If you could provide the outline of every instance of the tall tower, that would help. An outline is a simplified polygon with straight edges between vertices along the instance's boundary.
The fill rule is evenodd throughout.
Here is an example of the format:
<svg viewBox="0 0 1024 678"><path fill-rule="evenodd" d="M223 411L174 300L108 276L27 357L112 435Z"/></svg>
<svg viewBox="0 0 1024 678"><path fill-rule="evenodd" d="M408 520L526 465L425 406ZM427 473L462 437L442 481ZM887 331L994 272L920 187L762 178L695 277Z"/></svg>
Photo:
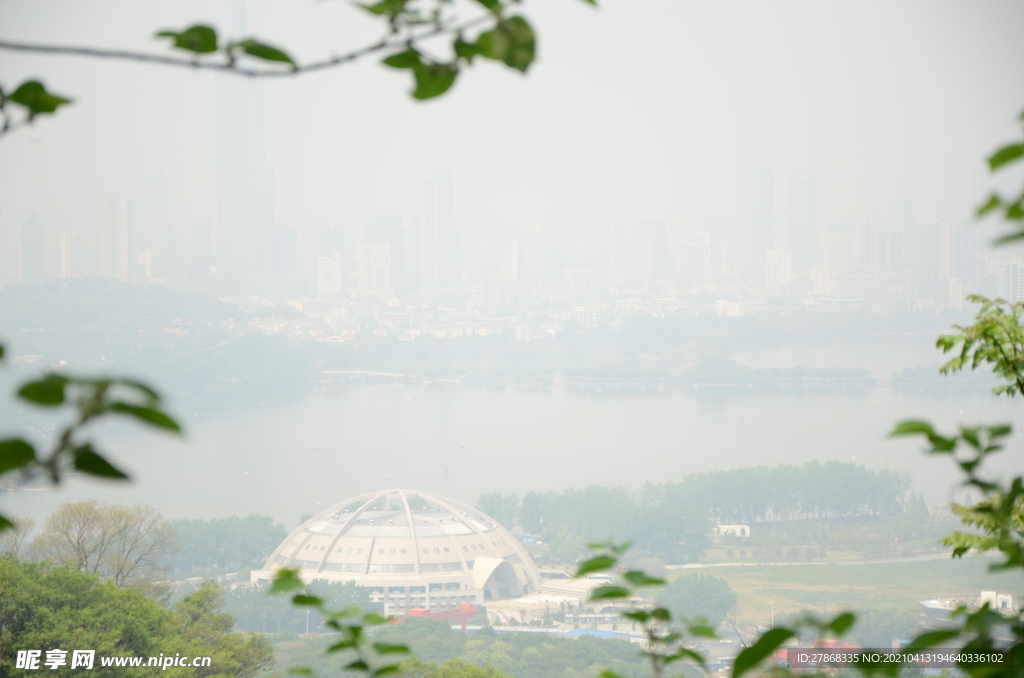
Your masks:
<svg viewBox="0 0 1024 678"><path fill-rule="evenodd" d="M387 285L388 291L394 293L402 291L406 277L404 270L405 254L404 250L405 236L402 217L397 215L377 217L366 229L366 243L387 243L389 247L389 257L390 261L388 265L390 280ZM363 252L361 248L360 253L360 270L362 270ZM362 292L363 282L363 276L360 272L360 287Z"/></svg>
<svg viewBox="0 0 1024 678"><path fill-rule="evenodd" d="M244 78L229 74L218 74L216 78L218 184L217 267L221 290L226 294L240 296L246 293L245 276L269 272L273 266L272 246L273 238L273 189L272 172L265 164L265 119L263 82L258 78ZM232 36L239 39L246 34L246 2L232 0Z"/></svg>
<svg viewBox="0 0 1024 678"><path fill-rule="evenodd" d="M802 273L815 267L819 263L818 222L818 200L815 179L793 178L791 187L790 244L794 272Z"/></svg>
<svg viewBox="0 0 1024 678"><path fill-rule="evenodd" d="M109 195L105 205L104 225L101 234L101 250L100 255L101 273L103 277L128 283L133 281L132 269L134 249L132 239L129 203L125 195Z"/></svg>
<svg viewBox="0 0 1024 678"><path fill-rule="evenodd" d="M32 214L21 229L20 275L21 282L40 282L46 278L46 235L44 227L37 216Z"/></svg>
<svg viewBox="0 0 1024 678"><path fill-rule="evenodd" d="M134 249L140 256L143 262L142 272L145 278L161 278L166 276L166 262L169 234L168 197L167 179L162 176L154 176L145 178L145 184L141 194L130 202L131 216L132 238Z"/></svg>
<svg viewBox="0 0 1024 678"><path fill-rule="evenodd" d="M425 202L424 254L422 275L425 286L429 288L445 288L457 285L461 279L461 237L455 223L454 202L454 187L449 169L436 169L431 170L424 184Z"/></svg>

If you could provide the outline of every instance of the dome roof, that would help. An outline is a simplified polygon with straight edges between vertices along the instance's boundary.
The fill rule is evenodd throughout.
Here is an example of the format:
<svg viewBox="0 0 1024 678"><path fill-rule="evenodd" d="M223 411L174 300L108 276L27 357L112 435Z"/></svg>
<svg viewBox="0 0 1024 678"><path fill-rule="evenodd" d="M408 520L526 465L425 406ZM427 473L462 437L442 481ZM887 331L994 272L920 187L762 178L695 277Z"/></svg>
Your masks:
<svg viewBox="0 0 1024 678"><path fill-rule="evenodd" d="M541 578L533 562L517 539L496 521L480 511L454 499L420 491L388 490L364 494L334 505L306 521L288 536L269 558L262 571L252 572L253 582L270 579L273 571L282 567L298 568L303 580L351 581L370 588L371 600L384 603L388 613L413 607L444 608L463 603L516 597L540 590Z"/></svg>

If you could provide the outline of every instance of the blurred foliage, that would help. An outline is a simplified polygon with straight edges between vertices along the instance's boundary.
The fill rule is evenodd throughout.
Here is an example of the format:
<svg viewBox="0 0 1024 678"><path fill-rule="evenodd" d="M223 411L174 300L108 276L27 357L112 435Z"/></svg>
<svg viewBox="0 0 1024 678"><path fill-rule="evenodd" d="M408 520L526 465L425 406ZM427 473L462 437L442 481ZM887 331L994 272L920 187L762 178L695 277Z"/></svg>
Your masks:
<svg viewBox="0 0 1024 678"><path fill-rule="evenodd" d="M211 666L204 668L168 667L167 676L197 676L205 678L248 678L273 664L271 644L258 634L232 634L233 619L222 611L221 590L209 583L168 609L136 590L118 588L111 582L101 582L98 576L44 563L22 563L12 557L0 557L0 664L0 675L13 675L17 649L96 649L97 655L90 675L103 676L124 675L124 667L103 668L98 657L111 655L148 657L160 655L212 656ZM46 673L57 676L76 675L79 671L65 666Z"/></svg>
<svg viewBox="0 0 1024 678"><path fill-rule="evenodd" d="M247 568L261 568L267 558L288 535L288 531L281 523L274 523L271 516L250 514L244 517L234 516L217 519L181 519L169 521L168 525L174 532L182 548L165 562L173 576L182 577L221 575Z"/></svg>
<svg viewBox="0 0 1024 678"><path fill-rule="evenodd" d="M308 611L295 606L286 598L268 595L269 585L243 586L235 587L225 592L224 601L225 609L234 617L237 630L265 633L306 633L307 625L311 633L322 633L325 619L317 610ZM355 606L372 610L368 590L351 582L329 582L315 579L308 588L312 594L325 600L327 605L333 609L343 609Z"/></svg>
<svg viewBox="0 0 1024 678"><path fill-rule="evenodd" d="M1024 391L1024 330L1021 326L1021 317L1024 312L1024 302L1011 303L1001 299L992 300L978 295L970 295L967 300L981 305L973 324L968 326L954 326L958 333L940 336L936 344L944 353L959 352L956 356L943 365L940 370L942 374L954 373L969 367L974 370L983 365L989 366L994 374L1006 383L993 388L993 393L1011 396Z"/></svg>

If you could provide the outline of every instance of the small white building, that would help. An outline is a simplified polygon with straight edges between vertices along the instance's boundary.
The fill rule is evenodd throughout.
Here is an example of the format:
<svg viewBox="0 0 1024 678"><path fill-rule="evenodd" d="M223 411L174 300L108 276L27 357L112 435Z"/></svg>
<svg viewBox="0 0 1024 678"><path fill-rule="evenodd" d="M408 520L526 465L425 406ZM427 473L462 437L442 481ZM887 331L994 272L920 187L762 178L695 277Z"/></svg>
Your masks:
<svg viewBox="0 0 1024 678"><path fill-rule="evenodd" d="M750 537L750 528L748 525L740 524L734 524L730 525L717 525L714 530L713 535L715 536L728 537Z"/></svg>

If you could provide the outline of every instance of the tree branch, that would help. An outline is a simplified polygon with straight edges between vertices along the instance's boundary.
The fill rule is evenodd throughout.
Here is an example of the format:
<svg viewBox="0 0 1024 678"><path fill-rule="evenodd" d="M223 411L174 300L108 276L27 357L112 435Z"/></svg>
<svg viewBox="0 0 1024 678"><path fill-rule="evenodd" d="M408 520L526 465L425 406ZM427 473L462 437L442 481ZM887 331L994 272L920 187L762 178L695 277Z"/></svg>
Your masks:
<svg viewBox="0 0 1024 678"><path fill-rule="evenodd" d="M46 54L80 56L127 61L132 61L203 70L211 70L249 77L287 77L340 66L374 53L411 46L428 39L469 29L493 19L494 14L486 14L461 23L452 22L440 23L428 30L399 38L388 36L377 42L344 54L287 69L240 68L232 64L212 62L141 52L83 47L21 43L0 39L0 50Z"/></svg>

